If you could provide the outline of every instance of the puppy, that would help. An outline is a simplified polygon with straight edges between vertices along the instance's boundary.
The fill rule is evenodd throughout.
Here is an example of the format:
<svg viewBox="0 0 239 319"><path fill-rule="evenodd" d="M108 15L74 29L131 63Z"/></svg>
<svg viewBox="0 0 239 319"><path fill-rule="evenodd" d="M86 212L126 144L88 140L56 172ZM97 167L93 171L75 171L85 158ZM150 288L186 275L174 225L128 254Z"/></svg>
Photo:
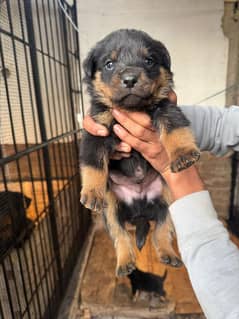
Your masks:
<svg viewBox="0 0 239 319"><path fill-rule="evenodd" d="M34 226L34 223L27 217L26 212L31 203L31 199L19 192L7 191L1 191L0 194L0 231L0 248L6 250L12 245L17 248L21 247L25 240L27 240L30 236Z"/></svg>
<svg viewBox="0 0 239 319"><path fill-rule="evenodd" d="M163 276L156 275L152 273L144 272L136 268L136 269L132 271L132 273L128 275L131 284L133 297L134 296L136 300L137 298L137 294L141 292L141 291L150 293L154 293L158 295L159 296L166 297L166 293L164 289L164 282L167 276L167 272L166 270Z"/></svg>
<svg viewBox="0 0 239 319"><path fill-rule="evenodd" d="M97 122L106 126L110 130L110 135L106 137L95 137L84 131L80 149L82 185L81 198L82 204L94 211L103 212L107 228L115 247L117 259L116 275L121 276L130 274L135 267L135 256L131 237L124 227L126 221L136 225L136 243L139 249L143 248L149 229L149 221L154 221L153 242L161 262L176 266L181 265L181 261L175 253L171 244L172 230L169 219L168 210L168 204L165 194L165 184L162 178L138 152L132 151L130 158L125 158L118 161L110 159L119 141L112 128L116 122L112 115L112 109L116 106L124 110L142 112L146 113L151 117L153 126L158 130L162 142L169 156L171 169L175 173L192 165L198 160L200 155L189 127L189 122L178 108L169 101L168 94L172 87L173 83L170 58L168 51L162 43L153 39L142 31L123 29L111 33L95 45L84 62L85 79L91 99L91 105L90 114Z"/></svg>

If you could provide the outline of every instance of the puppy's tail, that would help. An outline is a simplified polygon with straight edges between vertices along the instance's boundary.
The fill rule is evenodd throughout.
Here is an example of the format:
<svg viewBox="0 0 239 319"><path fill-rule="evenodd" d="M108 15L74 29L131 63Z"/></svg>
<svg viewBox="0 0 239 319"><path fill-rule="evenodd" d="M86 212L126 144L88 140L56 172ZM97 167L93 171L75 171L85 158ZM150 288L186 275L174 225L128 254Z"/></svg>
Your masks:
<svg viewBox="0 0 239 319"><path fill-rule="evenodd" d="M136 228L136 244L139 250L141 250L143 247L146 241L147 236L150 228L150 225L148 221L142 218L140 218L135 222Z"/></svg>

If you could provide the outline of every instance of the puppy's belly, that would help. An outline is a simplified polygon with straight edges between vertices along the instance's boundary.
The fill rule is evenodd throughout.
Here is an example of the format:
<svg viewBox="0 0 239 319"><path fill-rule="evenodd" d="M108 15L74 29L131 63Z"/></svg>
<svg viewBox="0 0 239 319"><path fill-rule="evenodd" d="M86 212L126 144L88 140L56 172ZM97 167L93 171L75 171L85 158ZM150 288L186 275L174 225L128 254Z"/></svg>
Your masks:
<svg viewBox="0 0 239 319"><path fill-rule="evenodd" d="M124 175L117 172L110 172L110 177L109 184L110 188L115 194L119 200L131 206L134 200L146 199L149 202L157 198L162 194L163 184L162 179L159 174L151 170L140 183L136 182L133 177L128 177Z"/></svg>

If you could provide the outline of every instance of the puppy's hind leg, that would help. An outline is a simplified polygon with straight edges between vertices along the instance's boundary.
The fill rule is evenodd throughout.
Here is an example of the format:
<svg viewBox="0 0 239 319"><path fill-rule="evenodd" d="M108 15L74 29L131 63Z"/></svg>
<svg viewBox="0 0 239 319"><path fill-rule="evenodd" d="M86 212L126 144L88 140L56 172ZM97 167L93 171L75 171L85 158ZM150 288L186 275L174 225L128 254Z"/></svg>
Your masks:
<svg viewBox="0 0 239 319"><path fill-rule="evenodd" d="M167 216L165 221L163 222L157 222L155 229L152 235L152 241L156 250L158 256L160 261L165 264L167 264L174 267L179 267L183 264L182 263L179 257L175 252L172 246L172 233L173 227L169 216Z"/></svg>
<svg viewBox="0 0 239 319"><path fill-rule="evenodd" d="M106 224L107 229L110 235L115 247L117 260L116 275L120 277L121 276L125 276L131 273L135 268L135 257L133 245L130 235L120 224L117 215L118 210L118 206L116 198L114 194L110 191L107 191L106 198L107 206L104 211L104 216Z"/></svg>

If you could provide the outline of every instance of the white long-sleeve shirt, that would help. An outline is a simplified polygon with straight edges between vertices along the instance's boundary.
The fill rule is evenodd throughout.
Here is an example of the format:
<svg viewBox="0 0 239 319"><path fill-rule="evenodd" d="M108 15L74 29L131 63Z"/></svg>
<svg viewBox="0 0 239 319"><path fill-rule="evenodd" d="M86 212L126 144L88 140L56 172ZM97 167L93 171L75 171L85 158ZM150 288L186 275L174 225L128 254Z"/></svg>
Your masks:
<svg viewBox="0 0 239 319"><path fill-rule="evenodd" d="M205 314L208 319L239 319L239 249L230 241L228 233L223 225L218 219L209 194L207 191L201 191L184 197L174 202L170 207L171 216L175 226L180 252L189 274L191 282L199 302ZM221 109L206 107L188 107L181 108L190 121L200 149L210 151L217 155L222 155L226 153L230 147L239 152L239 107L235 106L225 109Z"/></svg>

